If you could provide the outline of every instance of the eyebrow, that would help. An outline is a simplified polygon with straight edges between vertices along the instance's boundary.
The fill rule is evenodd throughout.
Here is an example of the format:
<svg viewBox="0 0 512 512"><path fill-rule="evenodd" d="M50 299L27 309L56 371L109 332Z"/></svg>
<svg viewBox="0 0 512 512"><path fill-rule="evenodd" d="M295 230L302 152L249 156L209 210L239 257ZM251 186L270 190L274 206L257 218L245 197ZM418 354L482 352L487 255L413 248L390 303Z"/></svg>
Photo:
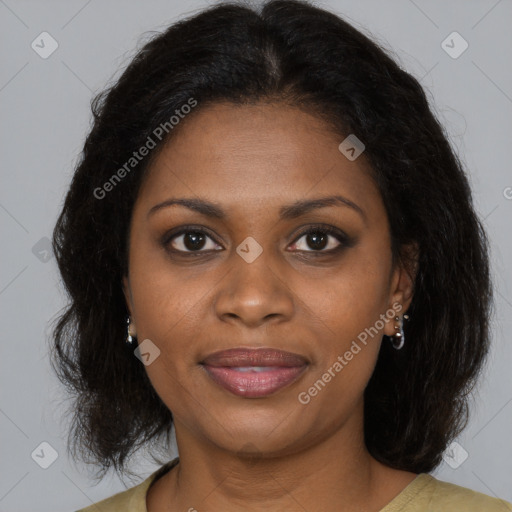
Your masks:
<svg viewBox="0 0 512 512"><path fill-rule="evenodd" d="M279 211L279 216L281 220L292 220L308 213L313 210L331 206L338 206L349 207L358 213L366 223L367 218L363 209L351 200L340 195L332 195L330 196L322 197L309 200L300 200L290 204L282 206ZM175 205L180 205L208 217L223 220L227 217L226 213L219 204L202 199L192 198L171 198L155 205L150 209L147 216L149 217L160 210Z"/></svg>

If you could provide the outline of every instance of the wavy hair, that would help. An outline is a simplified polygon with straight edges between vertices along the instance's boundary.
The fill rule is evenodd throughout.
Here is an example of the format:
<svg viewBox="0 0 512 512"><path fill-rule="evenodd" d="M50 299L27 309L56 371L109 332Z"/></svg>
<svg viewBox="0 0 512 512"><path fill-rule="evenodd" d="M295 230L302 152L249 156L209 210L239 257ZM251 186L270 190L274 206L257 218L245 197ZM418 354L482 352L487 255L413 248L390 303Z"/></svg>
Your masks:
<svg viewBox="0 0 512 512"><path fill-rule="evenodd" d="M469 397L489 350L489 323L492 301L487 236L473 206L470 187L462 164L449 143L447 134L429 107L426 95L418 81L398 65L385 49L338 16L301 0L274 0L257 7L228 2L209 7L174 24L153 36L139 49L118 80L92 99L93 121L53 232L53 249L70 301L52 329L52 365L73 398L72 419L67 443L74 455L98 465L103 473L112 467L123 473L134 450L148 443L155 453L170 436L174 418L153 388L143 366L125 345L127 309L121 283L128 270L128 236L133 206L144 177L159 150L189 118L185 119L158 143L156 148L101 199L95 194L152 134L192 97L198 102L191 117L206 105L220 101L243 104L272 100L295 106L321 117L341 138L353 132L367 146L364 154L383 199L389 220L393 261L404 257L404 244L417 243L418 261L409 321L404 326L407 343L399 353L383 342L373 374L365 391L364 439L371 455L388 466L417 473L432 471L440 462L445 447L467 425Z"/></svg>

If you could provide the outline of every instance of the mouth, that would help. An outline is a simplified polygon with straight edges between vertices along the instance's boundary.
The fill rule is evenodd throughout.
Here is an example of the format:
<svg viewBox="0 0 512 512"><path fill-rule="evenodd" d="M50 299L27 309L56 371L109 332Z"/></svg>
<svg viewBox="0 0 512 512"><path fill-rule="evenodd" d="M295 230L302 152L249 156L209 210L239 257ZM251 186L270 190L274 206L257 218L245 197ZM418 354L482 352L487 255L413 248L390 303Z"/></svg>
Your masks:
<svg viewBox="0 0 512 512"><path fill-rule="evenodd" d="M238 396L249 398L257 398L271 395L296 381L304 372L309 364L307 359L297 354L274 349L264 348L253 349L243 348L237 348L214 353L207 357L200 363L210 378L218 385Z"/></svg>

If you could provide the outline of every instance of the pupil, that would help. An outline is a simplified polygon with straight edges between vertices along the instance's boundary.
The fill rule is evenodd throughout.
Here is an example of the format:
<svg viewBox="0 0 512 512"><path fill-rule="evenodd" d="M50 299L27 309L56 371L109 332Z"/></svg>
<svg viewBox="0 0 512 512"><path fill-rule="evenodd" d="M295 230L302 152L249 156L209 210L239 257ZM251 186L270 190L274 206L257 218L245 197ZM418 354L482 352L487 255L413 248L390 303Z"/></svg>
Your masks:
<svg viewBox="0 0 512 512"><path fill-rule="evenodd" d="M204 236L202 233L194 232L190 232L185 235L184 240L184 245L190 250L194 250L201 249L204 244Z"/></svg>
<svg viewBox="0 0 512 512"><path fill-rule="evenodd" d="M324 235L326 234L321 234L321 232L315 232L307 235L307 242L310 247L314 249L321 249L325 248L327 241L327 236Z"/></svg>

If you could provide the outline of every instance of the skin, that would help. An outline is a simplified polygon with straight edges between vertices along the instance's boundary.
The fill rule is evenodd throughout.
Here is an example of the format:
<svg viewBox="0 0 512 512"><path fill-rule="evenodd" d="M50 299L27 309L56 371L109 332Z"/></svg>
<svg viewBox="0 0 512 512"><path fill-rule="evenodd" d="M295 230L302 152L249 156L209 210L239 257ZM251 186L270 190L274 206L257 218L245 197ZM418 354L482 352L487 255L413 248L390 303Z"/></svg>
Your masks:
<svg viewBox="0 0 512 512"><path fill-rule="evenodd" d="M351 162L337 148L344 137L333 133L318 117L276 102L240 106L219 102L190 114L152 164L135 203L130 231L129 274L122 282L137 342L150 338L161 354L145 368L153 386L174 417L180 463L153 484L147 495L148 512L195 509L199 511L380 511L415 478L416 474L392 469L375 460L366 449L363 436L363 393L375 366L383 334L394 336L396 323L392 318L306 406L298 401L298 393L308 390L351 345L352 341L398 301L406 313L412 298L413 276L400 264L392 266L389 225L381 195L370 176L364 154ZM198 362L215 351L242 346L278 348L305 356L310 363L298 381L265 398L244 398L230 393L213 382ZM278 211L283 205L335 194L344 196L362 209L365 217L349 206L335 205L313 210L296 219L280 220ZM149 209L168 198L198 197L217 203L227 212L224 220L211 218L178 205L163 208L148 217ZM328 243L320 250L300 231L316 223L336 227L356 241L331 256L325 252L344 243L327 233ZM209 229L197 258L180 234L166 245L160 240L167 232L186 224ZM236 248L250 235L264 250L251 264L237 254Z"/></svg>

